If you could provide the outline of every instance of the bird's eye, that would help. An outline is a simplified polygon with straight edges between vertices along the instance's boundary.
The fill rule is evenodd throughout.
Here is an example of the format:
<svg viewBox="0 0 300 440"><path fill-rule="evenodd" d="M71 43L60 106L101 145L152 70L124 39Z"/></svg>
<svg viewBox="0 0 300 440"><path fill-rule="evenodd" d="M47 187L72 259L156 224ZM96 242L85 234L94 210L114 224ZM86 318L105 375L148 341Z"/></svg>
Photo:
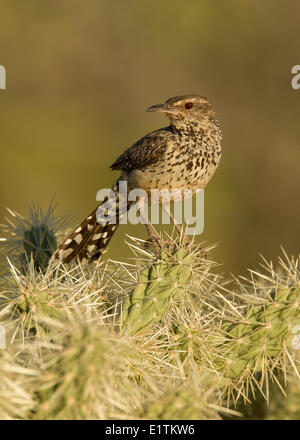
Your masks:
<svg viewBox="0 0 300 440"><path fill-rule="evenodd" d="M193 107L193 103L191 102L187 102L185 105L185 109L191 109Z"/></svg>

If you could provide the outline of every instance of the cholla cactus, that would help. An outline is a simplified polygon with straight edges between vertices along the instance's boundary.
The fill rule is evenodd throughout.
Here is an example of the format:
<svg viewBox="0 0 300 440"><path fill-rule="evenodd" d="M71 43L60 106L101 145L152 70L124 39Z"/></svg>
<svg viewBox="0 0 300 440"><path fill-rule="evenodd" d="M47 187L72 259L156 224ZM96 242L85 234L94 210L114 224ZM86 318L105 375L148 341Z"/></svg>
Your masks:
<svg viewBox="0 0 300 440"><path fill-rule="evenodd" d="M249 307L244 317L238 322L231 324L224 324L221 330L223 335L223 342L216 340L215 346L217 355L211 358L216 366L216 370L222 372L224 383L228 377L235 379L242 376L252 375L265 369L270 362L271 358L278 360L285 354L286 349L292 349L291 343L292 331L300 322L300 288L293 287L286 289L280 289L275 292L274 300L267 303L261 306Z"/></svg>
<svg viewBox="0 0 300 440"><path fill-rule="evenodd" d="M24 252L20 256L22 267L25 271L31 258L33 259L35 267L37 271L45 270L51 257L53 253L57 247L57 242L56 237L53 230L49 229L48 225L42 223L37 226L32 226L30 230L24 230L24 240L23 244Z"/></svg>
<svg viewBox="0 0 300 440"><path fill-rule="evenodd" d="M140 389L128 378L127 367L128 362L126 356L128 349L125 342L119 337L115 339L99 327L92 325L84 325L78 326L75 322L67 328L62 341L61 347L49 351L43 363L41 375L35 384L36 394L38 402L37 411L33 417L37 419L104 419L133 417L135 407L139 401Z"/></svg>
<svg viewBox="0 0 300 440"><path fill-rule="evenodd" d="M202 250L193 245L184 246L177 243L165 248L160 261L154 261L151 254L135 245L135 251L143 254L146 258L137 258L133 263L99 262L86 266L74 263L69 266L48 263L54 241L44 240L49 231L56 232L54 227L44 228L41 214L26 223L18 214L12 213L16 224L6 230L14 235L3 243L4 249L10 253L9 264L10 272L5 279L5 286L0 294L0 319L9 331L8 343L22 339L18 366L19 380L15 374L14 359L2 357L0 361L1 378L0 387L0 415L5 418L68 419L109 419L132 418L183 419L224 417L224 413L233 414L232 405L238 403L237 409L244 405L243 412L247 418L249 401L258 400L259 391L269 411L264 417L273 418L278 414L283 414L273 392L273 383L286 397L292 419L299 413L299 398L300 308L299 260L280 260L281 267L276 271L270 263L267 273L252 272L249 280L237 281L231 286L211 269L215 264L207 259L207 249ZM37 372L29 396L27 379L29 365ZM4 394L11 396L5 403ZM16 377L16 387L11 388Z"/></svg>
<svg viewBox="0 0 300 440"><path fill-rule="evenodd" d="M150 325L161 320L164 314L168 309L172 301L184 293L184 286L191 276L195 265L199 263L193 254L188 252L183 248L175 250L171 257L163 253L159 262L154 262L149 267L142 270L139 275L138 284L124 302L122 313L122 325L123 331L127 334L136 334L148 329Z"/></svg>
<svg viewBox="0 0 300 440"><path fill-rule="evenodd" d="M273 399L270 402L269 410L267 416L268 419L279 420L277 419L292 420L300 420L300 378L290 375L287 379L286 383L285 392L285 396L277 392Z"/></svg>
<svg viewBox="0 0 300 440"><path fill-rule="evenodd" d="M33 204L28 206L29 212L28 219L26 219L15 211L7 208L10 218L6 218L7 224L1 225L4 237L0 238L1 244L1 251L3 255L12 259L13 263L16 264L19 259L19 264L23 272L27 272L30 261L33 260L35 271L44 271L46 268L53 253L57 247L56 232L68 222L70 218L69 214L64 215L56 219L54 217L54 208L52 199L46 212L38 205Z"/></svg>
<svg viewBox="0 0 300 440"><path fill-rule="evenodd" d="M15 357L10 354L5 350L0 350L0 420L23 419L28 417L30 412L34 406L34 401L30 392L29 393L30 386L30 382L37 372L21 366L16 360Z"/></svg>
<svg viewBox="0 0 300 440"><path fill-rule="evenodd" d="M277 282L277 288L265 288L258 296L256 291L244 296L227 291L216 277L207 282L207 269L209 265L202 262L202 271L197 263L197 253L182 248L175 251L172 257L163 254L162 260L141 271L138 280L138 284L124 302L122 318L123 330L128 335L143 334L147 329L148 335L152 324L157 323L155 331L162 337L161 333L165 335L165 340L169 345L168 360L172 363L172 353L178 353L186 367L197 364L205 375L207 385L218 383L220 399L232 397L232 390L238 390L235 399L242 396L247 400L252 385L256 380L258 389L264 394L264 384L271 378L275 380L278 369L286 371L287 360L298 336L292 334L300 323L300 287L296 277L293 285L290 278L288 287ZM262 373L261 379L257 383L257 373ZM206 283L205 293L201 291Z"/></svg>
<svg viewBox="0 0 300 440"><path fill-rule="evenodd" d="M59 342L61 329L69 319L74 318L79 323L94 319L106 320L106 314L112 315L112 311L106 311L109 307L104 296L108 281L105 268L101 272L98 265L92 268L88 268L84 273L82 266L77 265L69 269L62 265L58 267L49 266L45 272L36 272L31 262L26 273L21 273L14 265L10 264L9 288L0 296L0 317L8 323L14 323L15 329L11 338L25 340L29 337L33 339L48 340Z"/></svg>
<svg viewBox="0 0 300 440"><path fill-rule="evenodd" d="M298 374L294 356L300 348L300 293L298 263L293 264L294 270L289 267L289 276L281 281L272 268L273 277L269 284L260 285L252 280L252 293L250 289L244 297L230 296L225 297L227 308L216 303L210 307L215 311L208 314L207 309L209 301L207 297L194 306L202 316L197 322L185 319L185 323L178 322L174 333L175 350L180 352L183 362L189 360L197 364L206 375L206 383L217 383L220 389L220 397L232 397L235 401L242 396L247 401L250 393L255 388L260 391L268 400L268 383L271 379L280 385L277 376L281 370L284 374L293 368ZM221 293L216 291L215 298ZM267 279L265 274L263 280Z"/></svg>
<svg viewBox="0 0 300 440"><path fill-rule="evenodd" d="M202 389L189 385L191 386L181 386L178 390L170 389L161 397L145 405L140 415L143 419L158 420L203 420L222 419L217 412L223 409L207 402L209 397Z"/></svg>
<svg viewBox="0 0 300 440"><path fill-rule="evenodd" d="M66 319L67 303L62 291L49 289L50 285L49 279L53 273L44 274L35 272L32 262L26 274L22 274L18 269L11 264L10 267L11 274L9 291L2 295L3 313L5 310L5 319L7 323L12 323L16 326L12 336L12 342L16 339L37 338L41 339L48 338L54 338L59 335L59 330L62 325L62 321Z"/></svg>

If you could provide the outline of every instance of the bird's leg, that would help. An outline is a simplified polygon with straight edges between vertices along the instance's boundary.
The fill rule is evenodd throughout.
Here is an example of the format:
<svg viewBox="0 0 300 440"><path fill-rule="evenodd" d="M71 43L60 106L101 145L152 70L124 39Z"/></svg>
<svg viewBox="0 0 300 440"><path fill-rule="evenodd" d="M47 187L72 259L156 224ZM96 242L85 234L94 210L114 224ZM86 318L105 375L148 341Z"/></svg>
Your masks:
<svg viewBox="0 0 300 440"><path fill-rule="evenodd" d="M182 243L191 241L187 238L187 237L185 233L184 234L183 226L179 226L178 222L177 221L171 212L169 204L162 204L162 207L164 211L168 214L170 219L174 225L176 229L179 234L180 238L180 240Z"/></svg>
<svg viewBox="0 0 300 440"><path fill-rule="evenodd" d="M140 215L142 220L145 225L148 235L149 239L152 244L154 248L154 252L157 259L158 259L161 253L162 248L161 250L160 238L152 225L145 214L144 209L145 204L143 199L139 199L138 203Z"/></svg>
<svg viewBox="0 0 300 440"><path fill-rule="evenodd" d="M151 242L154 248L154 252L157 259L158 259L161 253L161 248L160 241L159 237L154 230L153 226L149 223L145 223L145 227L146 227L149 239Z"/></svg>
<svg viewBox="0 0 300 440"><path fill-rule="evenodd" d="M170 206L165 204L162 204L162 206L163 210L167 213L170 219L174 225L176 229L181 236L182 233L182 227L180 227L175 218L172 214L170 208Z"/></svg>

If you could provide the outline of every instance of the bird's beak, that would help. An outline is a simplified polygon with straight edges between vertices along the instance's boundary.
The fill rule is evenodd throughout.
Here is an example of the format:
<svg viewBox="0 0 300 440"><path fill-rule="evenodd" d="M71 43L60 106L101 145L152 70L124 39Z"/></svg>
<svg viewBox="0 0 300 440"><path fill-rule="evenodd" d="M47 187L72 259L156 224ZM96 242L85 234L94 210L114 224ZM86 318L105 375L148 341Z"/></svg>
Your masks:
<svg viewBox="0 0 300 440"><path fill-rule="evenodd" d="M154 105L146 109L147 112L155 112L172 113L177 113L177 110L174 108L169 107L165 104L157 104L159 105Z"/></svg>

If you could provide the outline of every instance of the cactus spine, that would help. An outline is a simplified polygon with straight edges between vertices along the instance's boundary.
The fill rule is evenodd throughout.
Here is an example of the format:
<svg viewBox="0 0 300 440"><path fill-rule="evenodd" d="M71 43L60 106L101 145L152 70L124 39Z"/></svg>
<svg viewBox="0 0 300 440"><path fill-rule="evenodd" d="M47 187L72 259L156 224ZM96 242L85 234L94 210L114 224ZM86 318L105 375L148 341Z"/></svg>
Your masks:
<svg viewBox="0 0 300 440"><path fill-rule="evenodd" d="M134 384L128 385L129 381L126 375L126 358L123 358L122 340L115 341L98 327L93 325L84 325L78 326L74 323L67 328L63 337L61 347L58 353L49 352L42 366L42 373L35 384L36 394L38 402L37 412L32 416L36 419L101 419L126 417L132 407L132 402L136 396Z"/></svg>
<svg viewBox="0 0 300 440"><path fill-rule="evenodd" d="M29 263L32 257L34 264L34 266L37 271L45 271L48 265L50 259L53 253L57 247L57 241L54 232L50 229L48 225L43 223L36 226L34 224L29 230L25 230L24 233L23 247L24 251L20 256L21 266L24 272L28 269Z"/></svg>
<svg viewBox="0 0 300 440"><path fill-rule="evenodd" d="M294 330L299 327L300 319L300 288L295 286L290 288L280 289L276 291L274 300L260 306L248 306L244 318L231 323L224 320L223 324L204 338L201 330L194 330L178 328L176 336L177 344L176 348L184 352L186 358L191 352L196 363L208 372L207 381L213 383L217 380L219 387L229 387L234 383L240 387L246 386L256 373L261 372L272 375L273 363L282 366L286 351L295 349L297 337Z"/></svg>
<svg viewBox="0 0 300 440"><path fill-rule="evenodd" d="M144 407L141 413L141 417L145 419L156 420L204 420L221 419L217 411L208 404L206 396L199 389L191 387L192 386L187 387L183 387L176 391L172 390L168 391L160 398Z"/></svg>
<svg viewBox="0 0 300 440"><path fill-rule="evenodd" d="M184 290L183 286L188 280L192 273L192 267L193 257L185 254L184 250L180 249L174 253L171 262L165 254L162 255L162 261L155 263L149 268L142 270L139 277L139 283L130 295L126 299L123 306L122 317L122 325L123 331L127 334L136 334L146 330L151 324L159 321L170 305L171 300L183 294Z"/></svg>

